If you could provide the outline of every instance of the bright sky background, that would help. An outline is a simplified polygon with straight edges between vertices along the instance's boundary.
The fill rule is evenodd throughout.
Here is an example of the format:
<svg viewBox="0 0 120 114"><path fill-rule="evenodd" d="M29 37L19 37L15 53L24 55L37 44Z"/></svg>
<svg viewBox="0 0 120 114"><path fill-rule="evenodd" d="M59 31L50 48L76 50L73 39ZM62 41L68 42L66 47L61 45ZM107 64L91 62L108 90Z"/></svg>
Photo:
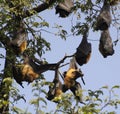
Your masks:
<svg viewBox="0 0 120 114"><path fill-rule="evenodd" d="M107 85L107 86L111 87L115 85L120 85L120 76L119 72L120 68L120 43L118 42L117 46L114 47L115 53L113 56L110 56L106 58L103 58L98 49L99 42L97 41L88 41L92 43L92 53L90 61L89 60L88 64L81 66L82 67L79 66L84 74L84 79L86 83L86 85L84 85L82 84L80 78L79 80L81 84L83 89L87 90L89 89L94 90L98 89L103 86ZM57 62L63 58L65 54L69 55L73 54L80 43L82 37L80 36L77 37L75 36L68 37L66 41L65 41L58 37L45 32L43 32L44 37L51 43L51 51L46 53L43 57L47 57L46 58L49 63L52 63ZM40 12L40 16L46 19L46 21L50 23L50 26L54 26L55 22L56 23L62 24L69 32L70 28L69 25L71 25L72 14L70 17L66 18L63 19L58 17L58 15L55 15L55 11L53 10L47 10L41 13ZM27 99L27 104L23 103L25 102L21 100L16 106L19 106L25 109L28 108L28 111L31 112L33 113L31 114L35 114L34 108L32 107L30 107L29 103L28 105L29 99L32 99L31 92L31 85L26 85L28 84L24 83L24 89L22 88L17 84L15 85L18 86L22 94L25 94L25 98ZM94 32L96 33L90 32L89 35L88 39L99 40L100 36L100 32ZM45 74L46 81L47 80L51 80L52 81L54 76L54 72L48 72L43 74ZM110 32L113 41L117 39L116 33L117 33L116 29L111 29ZM53 107L55 103L49 102L48 101L49 109L46 110L50 110L56 108L54 107ZM47 30L53 32L56 30L54 28L50 29L49 28L45 30ZM118 110L117 109L117 114L120 113L120 106ZM120 91L116 91L118 92L116 93L120 95ZM67 70L69 66L68 67L67 65L65 70ZM3 64L2 60L1 63L2 64ZM4 51L2 50L0 50L0 51Z"/></svg>

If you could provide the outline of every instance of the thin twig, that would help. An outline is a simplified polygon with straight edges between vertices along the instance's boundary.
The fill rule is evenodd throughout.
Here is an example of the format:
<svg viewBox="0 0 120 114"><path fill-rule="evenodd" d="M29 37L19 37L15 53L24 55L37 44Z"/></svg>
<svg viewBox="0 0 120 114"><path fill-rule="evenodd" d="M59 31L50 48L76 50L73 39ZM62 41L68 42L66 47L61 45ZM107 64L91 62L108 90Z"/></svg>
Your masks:
<svg viewBox="0 0 120 114"><path fill-rule="evenodd" d="M64 80L64 78L60 71L58 69L58 72L63 80Z"/></svg>
<svg viewBox="0 0 120 114"><path fill-rule="evenodd" d="M111 90L109 90L109 98L107 103L105 104L104 105L100 110L102 111L102 110L110 104L111 98Z"/></svg>
<svg viewBox="0 0 120 114"><path fill-rule="evenodd" d="M60 64L59 65L65 61L65 59L72 57L76 54L75 53L69 56L66 56L61 60L56 64Z"/></svg>

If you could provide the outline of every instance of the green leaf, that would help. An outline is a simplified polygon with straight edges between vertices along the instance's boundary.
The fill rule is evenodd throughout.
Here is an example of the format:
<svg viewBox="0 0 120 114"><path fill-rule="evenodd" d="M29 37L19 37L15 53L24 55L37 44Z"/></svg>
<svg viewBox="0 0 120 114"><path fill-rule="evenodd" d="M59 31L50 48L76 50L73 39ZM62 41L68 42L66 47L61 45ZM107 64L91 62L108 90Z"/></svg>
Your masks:
<svg viewBox="0 0 120 114"><path fill-rule="evenodd" d="M47 104L47 103L44 98L40 97L39 96L39 101L42 101L46 106Z"/></svg>
<svg viewBox="0 0 120 114"><path fill-rule="evenodd" d="M41 22L40 25L43 26L49 27L49 23L48 23L44 21L45 22Z"/></svg>
<svg viewBox="0 0 120 114"><path fill-rule="evenodd" d="M108 89L109 87L107 85L100 88L101 89Z"/></svg>
<svg viewBox="0 0 120 114"><path fill-rule="evenodd" d="M120 87L119 85L116 85L111 88L113 89L119 89Z"/></svg>
<svg viewBox="0 0 120 114"><path fill-rule="evenodd" d="M38 99L33 99L30 101L30 105L31 104L37 105L38 103Z"/></svg>
<svg viewBox="0 0 120 114"><path fill-rule="evenodd" d="M7 83L7 85L10 85L12 83L12 79L8 77L9 78L5 78L3 81L3 83Z"/></svg>
<svg viewBox="0 0 120 114"><path fill-rule="evenodd" d="M37 22L35 22L34 21L33 26L38 27L39 25L39 23Z"/></svg>

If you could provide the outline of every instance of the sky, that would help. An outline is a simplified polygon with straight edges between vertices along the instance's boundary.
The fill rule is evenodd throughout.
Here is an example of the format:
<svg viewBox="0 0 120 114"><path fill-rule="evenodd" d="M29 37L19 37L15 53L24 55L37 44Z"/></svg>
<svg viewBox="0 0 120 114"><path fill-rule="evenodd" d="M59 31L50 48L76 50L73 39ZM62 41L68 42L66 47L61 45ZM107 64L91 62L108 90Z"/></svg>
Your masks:
<svg viewBox="0 0 120 114"><path fill-rule="evenodd" d="M92 43L92 52L90 60L88 63L82 66L79 66L84 74L85 85L82 84L80 78L79 80L84 90L89 90L87 89L95 90L107 85L107 86L111 87L115 85L120 85L120 78L119 73L120 67L120 42L115 46L114 47L115 52L113 56L108 56L107 58L103 58L98 49L99 43L99 41L91 41L94 40L99 40L100 36L100 31L92 33L94 32L91 31L90 30L88 39L93 39L88 41ZM62 59L65 55L65 54L69 55L73 54L76 50L81 41L82 36L71 36L66 39L68 40L62 40L61 38L45 32L42 32L42 33L46 40L50 42L51 44L51 51L47 52L46 53L46 54L42 56L45 57L49 63L52 63L57 62ZM47 22L50 22L50 26L54 26L55 23L58 23L63 25L66 30L70 31L70 28L72 16L71 14L68 18L61 19L58 15L55 15L55 10L47 10L45 11L40 13L40 16L46 19ZM29 99L32 99L31 85L32 84L28 85L25 83L23 84L24 88L21 88L16 82L15 85L16 86L20 89L20 91L23 95L24 93L26 100L27 98L27 103L24 103L24 101L20 100L20 102L15 105L25 109L28 108L28 111L31 112L33 113L31 114L35 114L34 109L34 108L29 105ZM110 28L110 33L113 41L115 41L117 38L116 33L117 33L116 29L112 28ZM54 75L54 73L52 72L46 72L45 75L46 80L52 80ZM46 110L51 110L54 104L55 103L48 102L49 104L49 109ZM55 28L50 28L52 29L46 28L46 30L53 32L55 32ZM69 66L65 66L67 67L60 72L63 72L69 68ZM116 111L116 114L118 114L120 109L120 105L119 107ZM1 61L2 66L0 66L1 67L4 65L3 60ZM116 93L120 95L120 91L116 91ZM5 51L0 49L1 53ZM74 23L78 22L75 19Z"/></svg>

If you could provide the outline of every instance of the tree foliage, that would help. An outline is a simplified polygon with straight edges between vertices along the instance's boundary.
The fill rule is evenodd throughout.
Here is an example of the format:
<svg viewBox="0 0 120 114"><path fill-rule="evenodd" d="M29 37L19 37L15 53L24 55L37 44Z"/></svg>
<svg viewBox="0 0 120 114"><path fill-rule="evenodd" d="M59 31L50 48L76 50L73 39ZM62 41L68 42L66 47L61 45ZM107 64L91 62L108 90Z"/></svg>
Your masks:
<svg viewBox="0 0 120 114"><path fill-rule="evenodd" d="M49 30L53 29L47 21L39 14L47 10L53 11L60 7L60 2L65 3L61 0L13 0L1 0L0 3L0 48L5 50L5 55L0 51L0 59L3 60L4 58L4 66L0 73L0 114L6 114L11 112L16 113L21 113L25 114L30 113L28 110L24 110L14 106L14 102L19 102L21 99L26 102L24 95L19 94L19 89L13 86L14 80L21 85L23 81L25 81L32 84L32 90L34 98L30 101L30 105L34 105L36 114L52 113L56 114L60 113L67 114L96 114L100 113L103 114L107 113L109 114L113 114L116 112L106 110L106 107L109 106L117 108L120 103L119 97L114 93L115 89L119 89L120 87L117 85L110 88L106 86L94 91L90 90L85 91L81 89L79 91L71 93L69 90L73 91L72 90L73 86L66 89L60 97L58 96L50 102L56 102L56 109L50 112L46 112L41 109L47 108L47 99L44 97L48 95L46 88L44 87L54 86L54 83L46 79L42 74L44 72L50 70L54 71L67 65L68 63L65 62L65 60L77 56L77 53L72 53L74 54L67 56L66 54L59 62L49 63L46 58L43 59L44 54L51 50L51 42L48 42L43 34L43 32L49 33L50 36L52 34L56 37L61 37L61 39L66 40L71 36L77 36L81 35L87 39L87 38L91 29L94 33L99 30L106 34L105 30L108 30L107 34L104 38L101 34L99 49L104 58L105 57L115 54L114 53L113 45L117 45L119 40L118 33L116 39L113 43L111 36L110 38L109 27L115 27L119 32L120 26L119 4L119 0L108 0L107 2L102 0L74 0L74 6L69 10L67 10L67 14L62 15L62 13L58 11L64 18L63 19L67 18L71 15L72 19L69 32L63 25L56 24L54 28L58 31L56 33ZM86 50L86 44L92 45L92 44L83 42L83 46L76 47L80 53L83 53L81 60L85 61L81 64L77 61L80 66L87 64L90 53L93 50L87 48L87 51L81 52L85 47ZM76 99L75 95L79 96L83 96L83 103L80 104ZM61 71L59 74L63 79L64 82L66 74L62 75ZM27 73L22 71L25 69L30 70L32 69L32 72ZM74 79L75 87L79 83ZM103 97L107 90L108 94L107 97ZM101 27L101 20L104 21L104 24L102 23L102 30ZM76 70L75 73L80 73L81 71ZM107 12L110 18L106 18ZM34 77L32 77L33 74L37 75ZM74 20L78 21L75 24ZM103 25L107 24L104 28L103 26ZM32 66L28 68L27 65ZM106 8L103 8L104 4ZM104 15L104 10L105 12L106 15ZM53 13L57 16L55 12ZM110 22L108 20L111 18ZM66 94L64 92L68 91ZM104 40L105 38L109 39ZM107 3L107 9L106 7Z"/></svg>

